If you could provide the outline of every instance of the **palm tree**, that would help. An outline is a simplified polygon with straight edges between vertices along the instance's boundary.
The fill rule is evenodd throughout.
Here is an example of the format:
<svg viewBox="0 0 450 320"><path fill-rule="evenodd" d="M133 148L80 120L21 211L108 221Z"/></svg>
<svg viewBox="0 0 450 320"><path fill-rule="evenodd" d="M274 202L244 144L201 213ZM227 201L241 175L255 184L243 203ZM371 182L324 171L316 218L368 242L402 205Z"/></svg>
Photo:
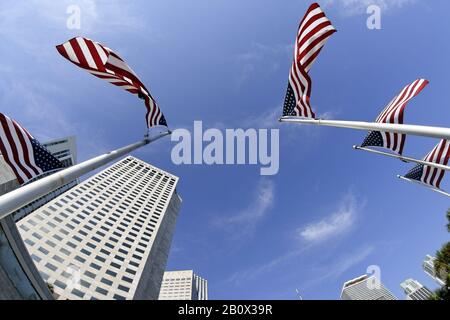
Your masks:
<svg viewBox="0 0 450 320"><path fill-rule="evenodd" d="M444 245L440 250L436 252L436 259L434 262L435 272L441 279L445 279L445 286L435 291L435 294L429 299L434 300L450 300L450 241ZM447 229L450 233L450 208L446 214L448 220Z"/></svg>
<svg viewBox="0 0 450 320"><path fill-rule="evenodd" d="M436 259L434 263L436 274L441 278L446 280L447 287L449 285L450 269L450 242L449 242L443 246L440 250L436 252Z"/></svg>
<svg viewBox="0 0 450 320"><path fill-rule="evenodd" d="M450 232L450 208L449 210L448 208L447 213L446 215L448 220L447 227L448 232Z"/></svg>

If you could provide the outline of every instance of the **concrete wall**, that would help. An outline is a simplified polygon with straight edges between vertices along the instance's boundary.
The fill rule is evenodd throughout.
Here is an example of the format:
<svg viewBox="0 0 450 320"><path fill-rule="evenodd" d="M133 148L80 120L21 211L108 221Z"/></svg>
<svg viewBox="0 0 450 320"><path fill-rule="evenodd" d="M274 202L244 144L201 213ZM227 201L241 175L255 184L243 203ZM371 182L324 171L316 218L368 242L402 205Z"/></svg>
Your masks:
<svg viewBox="0 0 450 320"><path fill-rule="evenodd" d="M145 266L138 286L133 299L138 300L158 300L161 285L166 267L176 223L182 201L178 194L174 192L170 201L166 212L161 223Z"/></svg>
<svg viewBox="0 0 450 320"><path fill-rule="evenodd" d="M13 300L30 299L34 300L45 299L53 299L52 295L48 289L46 284L40 276L24 244L19 232L11 215L0 220L0 300ZM0 196L20 186L12 171L0 154Z"/></svg>
<svg viewBox="0 0 450 320"><path fill-rule="evenodd" d="M24 244L13 220L10 215L0 221L0 300L41 300L39 299L49 300L54 299L46 284L40 276Z"/></svg>

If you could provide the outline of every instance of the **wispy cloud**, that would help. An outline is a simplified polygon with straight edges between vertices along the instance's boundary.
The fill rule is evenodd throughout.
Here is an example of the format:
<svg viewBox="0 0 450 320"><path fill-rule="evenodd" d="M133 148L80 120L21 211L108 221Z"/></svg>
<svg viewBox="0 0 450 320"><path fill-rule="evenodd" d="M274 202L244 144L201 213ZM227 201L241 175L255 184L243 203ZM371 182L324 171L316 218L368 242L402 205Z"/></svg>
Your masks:
<svg viewBox="0 0 450 320"><path fill-rule="evenodd" d="M366 14L367 8L371 5L376 5L380 7L382 11L387 12L385 11L401 8L406 5L411 4L416 2L418 0L325 0L324 3L324 8L328 7L336 9L342 15L347 16L351 16L361 14Z"/></svg>
<svg viewBox="0 0 450 320"><path fill-rule="evenodd" d="M247 82L251 77L257 73L260 75L269 75L277 71L279 67L280 56L285 56L287 57L292 54L293 49L293 45L280 45L270 46L259 43L252 43L248 51L237 54L233 57L235 65L240 69L237 73L235 81L237 89L241 88L243 84Z"/></svg>
<svg viewBox="0 0 450 320"><path fill-rule="evenodd" d="M221 228L232 232L234 237L238 238L242 236L251 234L257 225L269 212L274 202L275 196L275 187L272 181L266 178L260 178L260 179L254 193L253 198L249 205L234 215L217 219L214 221L214 225Z"/></svg>
<svg viewBox="0 0 450 320"><path fill-rule="evenodd" d="M337 210L329 215L318 221L309 224L304 227L299 228L297 231L299 237L307 242L315 243L325 241L329 239L346 233L351 229L355 222L358 211L361 207L361 204L358 204L355 196L353 193L349 192L341 201Z"/></svg>
<svg viewBox="0 0 450 320"><path fill-rule="evenodd" d="M239 285L244 282L252 280L271 272L276 269L292 261L301 256L324 241L340 235L346 234L350 231L356 220L358 211L364 206L365 201L357 198L352 192L348 192L341 200L335 212L317 222L310 224L305 227L297 229L296 232L303 240L301 247L296 247L291 250L272 259L258 266L238 271L232 274L226 281L235 285ZM345 272L343 262L335 267L336 270L343 270L338 272ZM332 276L331 271L326 270L330 275L320 277L328 278ZM357 261L355 253L355 258L348 261ZM366 249L365 254L370 254ZM362 253L360 256L362 260Z"/></svg>
<svg viewBox="0 0 450 320"><path fill-rule="evenodd" d="M349 253L342 255L330 263L326 264L322 264L319 266L314 266L314 277L310 280L302 284L302 289L305 290L317 285L327 280L336 280L346 272L350 270L354 267L361 263L369 257L375 250L375 246L371 245L366 245L355 250ZM355 276L359 275L364 273L366 269L362 269Z"/></svg>
<svg viewBox="0 0 450 320"><path fill-rule="evenodd" d="M161 37L143 17L133 4L118 0L105 1L83 0L31 0L29 1L1 1L0 6L0 35L3 39L15 44L25 51L38 57L42 57L51 41L53 46L57 44L55 40L52 41L52 35L56 32L65 31L72 36L81 35L88 36L121 34L140 33L144 30L146 35L152 34L152 39ZM71 6L77 6L80 10L81 29L68 30L67 21L71 14L66 11ZM61 42L68 39L60 39ZM40 32L36 32L37 27ZM22 27L17 28L18 24Z"/></svg>
<svg viewBox="0 0 450 320"><path fill-rule="evenodd" d="M247 269L238 271L234 273L226 279L226 282L231 283L237 286L241 284L245 281L249 281L255 279L273 271L275 269L297 257L308 250L312 246L303 246L301 249L293 250L272 259L267 262L257 266Z"/></svg>

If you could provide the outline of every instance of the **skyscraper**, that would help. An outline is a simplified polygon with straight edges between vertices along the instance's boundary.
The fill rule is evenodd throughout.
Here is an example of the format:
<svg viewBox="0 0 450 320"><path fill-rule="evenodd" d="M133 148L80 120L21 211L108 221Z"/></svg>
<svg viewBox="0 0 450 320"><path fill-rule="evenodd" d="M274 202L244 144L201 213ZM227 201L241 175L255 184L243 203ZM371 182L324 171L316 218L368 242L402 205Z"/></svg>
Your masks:
<svg viewBox="0 0 450 320"><path fill-rule="evenodd" d="M430 255L426 255L422 265L424 272L427 274L441 286L445 286L445 278L441 276L436 274L434 266L434 262L436 258Z"/></svg>
<svg viewBox="0 0 450 320"><path fill-rule="evenodd" d="M193 270L185 270L181 271L165 271L159 295L159 300L208 300L208 292L207 281L194 273Z"/></svg>
<svg viewBox="0 0 450 320"><path fill-rule="evenodd" d="M47 148L50 153L63 163L64 167L69 167L77 163L77 157L76 140L75 136L71 136L63 138L52 140L42 144Z"/></svg>
<svg viewBox="0 0 450 320"><path fill-rule="evenodd" d="M406 299L409 300L428 300L428 299L433 293L427 288L417 281L412 279L408 279L403 282L402 282L400 286L402 287L406 295Z"/></svg>
<svg viewBox="0 0 450 320"><path fill-rule="evenodd" d="M398 300L378 279L374 276L364 275L344 283L341 295L341 300Z"/></svg>
<svg viewBox="0 0 450 320"><path fill-rule="evenodd" d="M43 278L54 287L55 293L62 299L157 299L161 284L181 201L176 191L179 178L133 157L129 156L88 179L40 208L20 221L18 225L23 238L34 261Z"/></svg>

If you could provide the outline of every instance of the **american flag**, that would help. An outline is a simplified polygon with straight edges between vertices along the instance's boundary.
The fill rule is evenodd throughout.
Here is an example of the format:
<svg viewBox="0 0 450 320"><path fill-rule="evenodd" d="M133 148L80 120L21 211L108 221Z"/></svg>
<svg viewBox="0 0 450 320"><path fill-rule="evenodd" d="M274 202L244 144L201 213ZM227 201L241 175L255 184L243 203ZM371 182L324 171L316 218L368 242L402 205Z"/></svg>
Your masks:
<svg viewBox="0 0 450 320"><path fill-rule="evenodd" d="M146 116L147 128L159 125L168 126L165 118L155 100L135 73L124 61L121 57L109 48L89 39L81 37L76 37L56 47L61 55L76 65L86 70L97 77L103 79L132 93L138 95L139 98L144 99L147 110Z"/></svg>
<svg viewBox="0 0 450 320"><path fill-rule="evenodd" d="M16 121L11 119L0 112L0 150L3 157L6 162L11 168L20 184L22 184L37 176L50 171L63 168L63 164L55 157L43 146L24 128L19 125Z"/></svg>
<svg viewBox="0 0 450 320"><path fill-rule="evenodd" d="M406 179L407 178L419 181L436 188L440 188L440 184L445 174L445 170L436 168L426 165L418 164L405 175ZM447 165L450 157L450 141L444 139L440 141L440 143L422 160L429 162L445 165Z"/></svg>
<svg viewBox="0 0 450 320"><path fill-rule="evenodd" d="M404 112L408 102L414 97L418 95L429 83L426 79L417 79L412 83L407 85L403 89L385 108L377 118L376 122L380 123L403 124ZM389 132L370 131L366 137L361 147L373 146L386 148L392 150L392 151L401 155L403 152L406 136L405 134L401 134Z"/></svg>
<svg viewBox="0 0 450 320"><path fill-rule="evenodd" d="M295 44L294 57L292 66L290 70L288 85L283 110L283 116L296 116L310 118L315 118L315 114L312 110L310 103L311 87L312 82L308 73L310 69L328 38L336 31L331 22L326 16L317 3L313 3L309 8L306 13L300 24Z"/></svg>

